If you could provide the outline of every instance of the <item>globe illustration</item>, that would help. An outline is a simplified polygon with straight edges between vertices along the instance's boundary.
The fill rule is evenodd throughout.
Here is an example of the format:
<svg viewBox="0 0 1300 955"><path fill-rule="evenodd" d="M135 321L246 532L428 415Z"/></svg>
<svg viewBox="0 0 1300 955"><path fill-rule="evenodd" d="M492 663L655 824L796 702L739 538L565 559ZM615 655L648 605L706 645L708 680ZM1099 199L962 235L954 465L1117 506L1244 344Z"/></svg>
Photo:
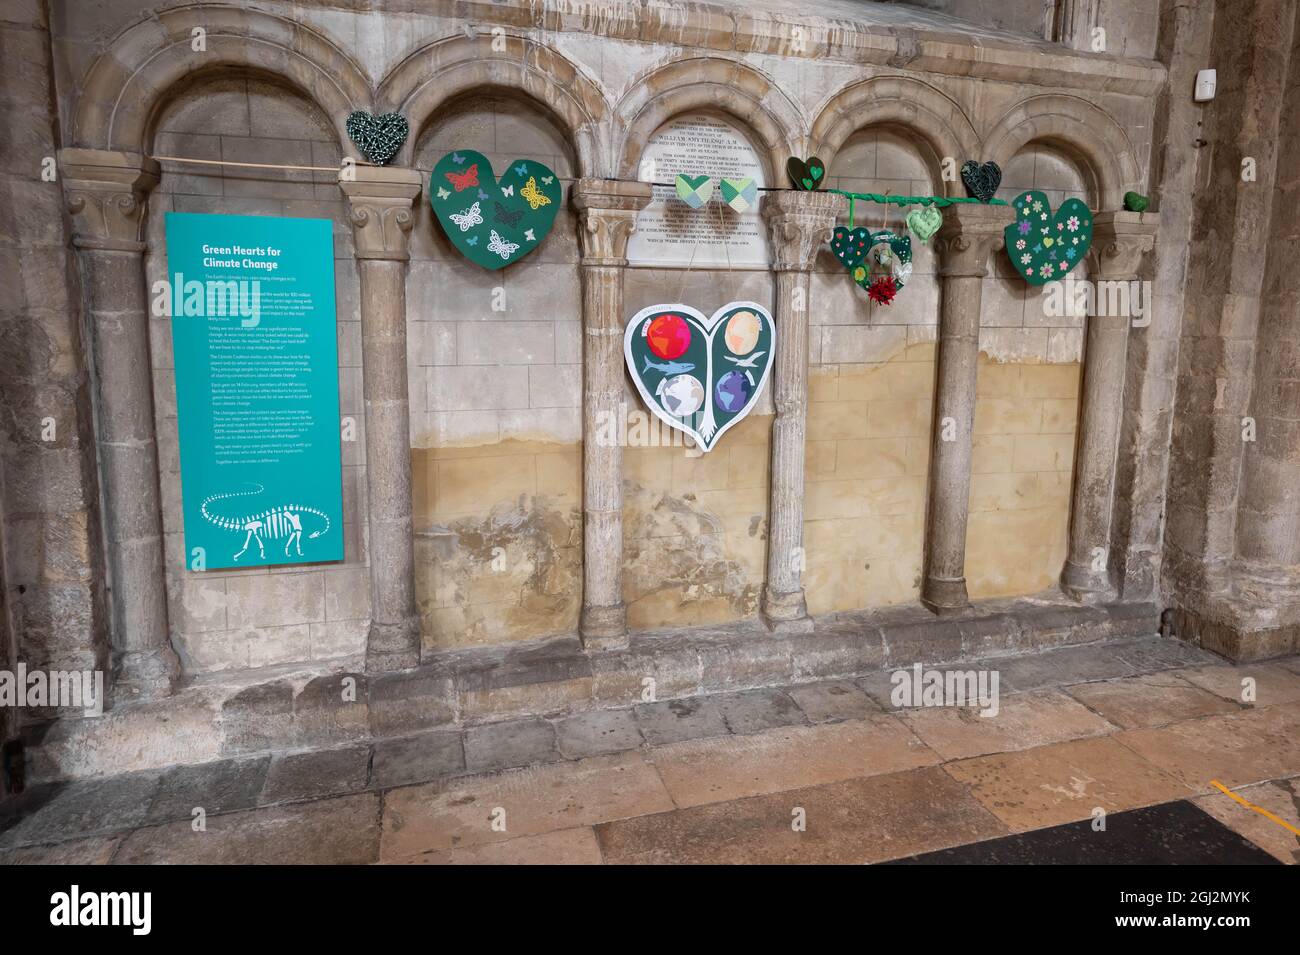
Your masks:
<svg viewBox="0 0 1300 955"><path fill-rule="evenodd" d="M698 411L704 402L705 394L702 384L692 375L682 374L663 380L657 392L664 407L670 414L679 417L686 417Z"/></svg>
<svg viewBox="0 0 1300 955"><path fill-rule="evenodd" d="M753 387L745 376L739 372L734 370L726 373L719 379L715 388L715 402L720 409L728 413L735 413L742 409L748 401L753 391Z"/></svg>
<svg viewBox="0 0 1300 955"><path fill-rule="evenodd" d="M649 348L656 357L666 360L673 360L684 354L690 345L691 335L689 326L684 319L677 315L668 314L658 316L651 321L646 332L646 341Z"/></svg>
<svg viewBox="0 0 1300 955"><path fill-rule="evenodd" d="M757 344L761 328L760 321L757 315L751 311L746 310L735 313L727 322L725 333L725 341L728 348L734 355L745 355L751 352Z"/></svg>

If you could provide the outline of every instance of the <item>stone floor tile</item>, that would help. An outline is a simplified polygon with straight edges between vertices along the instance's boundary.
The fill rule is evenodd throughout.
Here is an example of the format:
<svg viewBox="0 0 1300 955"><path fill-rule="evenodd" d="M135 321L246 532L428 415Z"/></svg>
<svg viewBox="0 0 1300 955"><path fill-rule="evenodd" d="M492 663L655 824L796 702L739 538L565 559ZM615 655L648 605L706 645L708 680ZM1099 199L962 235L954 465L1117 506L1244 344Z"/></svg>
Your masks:
<svg viewBox="0 0 1300 955"><path fill-rule="evenodd" d="M643 741L634 715L630 709L594 710L574 715L555 721L557 748L564 757L574 759L620 752L640 747Z"/></svg>
<svg viewBox="0 0 1300 955"><path fill-rule="evenodd" d="M247 759L233 759L194 765L177 766L166 771L162 777L146 818L146 825L180 819L191 819L195 808L201 808L208 815L254 807L262 787L270 761L269 755Z"/></svg>
<svg viewBox="0 0 1300 955"><path fill-rule="evenodd" d="M1025 749L1078 738L1105 735L1115 731L1115 727L1080 703L1058 690L1050 689L1002 697L995 715L981 716L979 707L927 707L900 711L897 716L928 746L946 760Z"/></svg>
<svg viewBox="0 0 1300 955"><path fill-rule="evenodd" d="M1269 664L1253 664L1239 665L1221 664L1213 666L1182 670L1178 674L1185 680L1229 700L1239 703L1248 703L1242 699L1244 678L1253 678L1255 682L1254 700L1249 703L1255 706L1270 706L1300 700L1300 675L1280 666Z"/></svg>
<svg viewBox="0 0 1300 955"><path fill-rule="evenodd" d="M1216 790L1210 794L1195 798L1196 805L1279 860L1289 864L1300 864L1300 835L1256 811L1240 804L1224 793ZM1275 780L1241 788L1235 791L1236 795L1286 821L1294 829L1300 829L1300 776L1285 780Z"/></svg>
<svg viewBox="0 0 1300 955"><path fill-rule="evenodd" d="M1093 644L1013 657L987 663L999 667L1002 692L1023 692L1035 689L1136 675L1137 670L1112 647L1105 644Z"/></svg>
<svg viewBox="0 0 1300 955"><path fill-rule="evenodd" d="M784 727L757 734L687 741L653 749L648 754L677 806L685 807L807 787L858 777L883 774L939 763L939 757L927 748L894 717L880 714L865 720L807 727Z"/></svg>
<svg viewBox="0 0 1300 955"><path fill-rule="evenodd" d="M1300 771L1300 702L1242 710L1238 712L1177 723L1161 728L1130 730L1113 738L1201 793L1214 791L1209 781L1216 779L1231 788L1293 775Z"/></svg>
<svg viewBox="0 0 1300 955"><path fill-rule="evenodd" d="M370 785L380 789L428 781L465 772L465 764L462 734L458 731L437 731L414 736L376 741L373 748Z"/></svg>
<svg viewBox="0 0 1300 955"><path fill-rule="evenodd" d="M856 679L853 683L886 713L897 713L901 708L895 706L892 697L895 685L893 674L898 671L892 669L872 672Z"/></svg>
<svg viewBox="0 0 1300 955"><path fill-rule="evenodd" d="M380 806L380 794L369 792L316 801L254 809L208 817L205 831L194 832L189 819L136 830L125 839L114 858L114 864L184 863L189 864L361 864L373 862L378 858Z"/></svg>
<svg viewBox="0 0 1300 955"><path fill-rule="evenodd" d="M121 776L42 785L31 788L5 807L6 816L0 823L4 830L0 835L0 848L59 842L134 828L144 823L159 782L157 773L134 773Z"/></svg>
<svg viewBox="0 0 1300 955"><path fill-rule="evenodd" d="M590 827L581 827L528 836L523 836L502 842L475 845L447 850L435 850L402 861L406 864L457 865L598 865L603 862L594 830Z"/></svg>
<svg viewBox="0 0 1300 955"><path fill-rule="evenodd" d="M1184 681L1178 673L1166 671L1115 680L1071 685L1063 690L1116 725L1124 729L1158 726L1187 719L1239 711L1239 706Z"/></svg>
<svg viewBox="0 0 1300 955"><path fill-rule="evenodd" d="M528 718L487 724L471 727L466 732L464 741L466 770L472 773L488 772L556 761L563 758L556 746L556 732L552 723L540 718Z"/></svg>
<svg viewBox="0 0 1300 955"><path fill-rule="evenodd" d="M850 681L832 681L788 687L787 691L804 713L810 723L820 723L859 719L881 711L880 706Z"/></svg>
<svg viewBox="0 0 1300 955"><path fill-rule="evenodd" d="M1157 634L1119 643L1114 648L1114 653L1140 673L1147 673L1177 668L1212 664L1219 659L1214 654L1176 638L1161 637Z"/></svg>
<svg viewBox="0 0 1300 955"><path fill-rule="evenodd" d="M8 850L0 850L0 865L106 865L122 839L122 835L105 837L94 837L41 846L29 846Z"/></svg>
<svg viewBox="0 0 1300 955"><path fill-rule="evenodd" d="M634 706L634 714L643 737L652 746L705 737L725 736L729 731L720 711L710 698L695 697Z"/></svg>
<svg viewBox="0 0 1300 955"><path fill-rule="evenodd" d="M405 860L429 852L496 842L671 809L673 804L654 767L638 751L532 767L486 776L469 777L392 790L385 794L381 859L388 862Z"/></svg>
<svg viewBox="0 0 1300 955"><path fill-rule="evenodd" d="M944 764L944 769L959 781L968 785L976 798L1016 832L1089 818L1095 808L1116 812L1190 796L1189 788L1118 743L1111 737L1066 742L1017 752L978 757Z"/></svg>
<svg viewBox="0 0 1300 955"><path fill-rule="evenodd" d="M765 688L718 695L713 698L731 732L737 734L751 734L774 728L803 724L806 718L789 694L779 688Z"/></svg>
<svg viewBox="0 0 1300 955"><path fill-rule="evenodd" d="M368 743L349 747L276 756L271 765L259 801L263 804L319 798L358 791L366 788L369 779L371 748Z"/></svg>
<svg viewBox="0 0 1300 955"><path fill-rule="evenodd" d="M595 829L607 864L644 863L818 863L851 864L879 861L1006 834L1007 828L970 796L966 789L937 768L930 767L701 806L600 825ZM803 809L806 831L795 831L793 824L796 810Z"/></svg>

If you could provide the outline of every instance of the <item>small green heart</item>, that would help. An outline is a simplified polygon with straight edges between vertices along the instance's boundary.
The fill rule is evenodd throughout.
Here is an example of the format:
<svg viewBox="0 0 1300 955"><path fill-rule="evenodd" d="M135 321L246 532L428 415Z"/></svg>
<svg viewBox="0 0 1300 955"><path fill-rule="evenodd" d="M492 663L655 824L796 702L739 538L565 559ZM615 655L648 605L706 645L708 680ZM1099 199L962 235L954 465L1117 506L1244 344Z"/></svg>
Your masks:
<svg viewBox="0 0 1300 955"><path fill-rule="evenodd" d="M787 172L793 185L797 188L811 191L820 187L826 172L826 165L818 157L810 157L806 160L791 156L787 161Z"/></svg>
<svg viewBox="0 0 1300 955"><path fill-rule="evenodd" d="M734 210L741 213L748 211L757 203L758 192L756 182L751 178L732 179L724 178L720 180L720 190L723 201Z"/></svg>
<svg viewBox="0 0 1300 955"><path fill-rule="evenodd" d="M943 214L937 207L929 206L916 209L909 213L906 218L906 224L913 233L922 242L928 241L939 230L943 222Z"/></svg>
<svg viewBox="0 0 1300 955"><path fill-rule="evenodd" d="M1148 208L1150 202L1149 198L1134 191L1125 192L1124 199L1124 209L1140 213L1144 211Z"/></svg>
<svg viewBox="0 0 1300 955"><path fill-rule="evenodd" d="M805 178L801 180L801 182L807 191L813 188L815 180Z"/></svg>
<svg viewBox="0 0 1300 955"><path fill-rule="evenodd" d="M713 190L712 181L709 176L690 176L680 173L676 178L676 196L693 209L698 209L704 206L711 198Z"/></svg>
<svg viewBox="0 0 1300 955"><path fill-rule="evenodd" d="M365 159L378 165L385 165L395 157L409 134L409 124L403 116L397 113L389 113L378 116L359 110L348 115L345 125L346 131Z"/></svg>
<svg viewBox="0 0 1300 955"><path fill-rule="evenodd" d="M810 166L809 169L810 174L813 180L820 180L824 171L820 166Z"/></svg>

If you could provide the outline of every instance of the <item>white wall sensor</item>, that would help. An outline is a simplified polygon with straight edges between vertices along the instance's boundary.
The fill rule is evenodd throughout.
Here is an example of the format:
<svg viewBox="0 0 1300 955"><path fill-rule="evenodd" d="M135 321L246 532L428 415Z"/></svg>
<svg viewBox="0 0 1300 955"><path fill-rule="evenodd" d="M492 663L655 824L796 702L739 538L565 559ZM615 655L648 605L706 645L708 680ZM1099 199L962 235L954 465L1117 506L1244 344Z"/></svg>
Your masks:
<svg viewBox="0 0 1300 955"><path fill-rule="evenodd" d="M1216 90L1217 74L1215 69L1205 69L1198 72L1195 85L1194 102L1206 102L1214 99Z"/></svg>

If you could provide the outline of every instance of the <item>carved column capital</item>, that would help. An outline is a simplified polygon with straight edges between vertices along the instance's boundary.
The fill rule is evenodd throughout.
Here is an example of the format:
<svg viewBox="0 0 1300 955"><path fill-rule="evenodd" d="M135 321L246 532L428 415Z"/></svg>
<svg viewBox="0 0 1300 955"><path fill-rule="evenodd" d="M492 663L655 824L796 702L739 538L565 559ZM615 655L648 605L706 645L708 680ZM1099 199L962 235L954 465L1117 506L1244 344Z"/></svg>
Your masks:
<svg viewBox="0 0 1300 955"><path fill-rule="evenodd" d="M1132 280L1137 278L1142 257L1153 249L1160 219L1158 214L1124 211L1101 212L1094 216L1093 244L1088 255L1097 280Z"/></svg>
<svg viewBox="0 0 1300 955"><path fill-rule="evenodd" d="M69 148L60 150L58 156L67 208L73 219L74 243L79 248L143 252L143 237L144 215L148 194L160 180L160 167L156 161L137 153L103 150Z"/></svg>
<svg viewBox="0 0 1300 955"><path fill-rule="evenodd" d="M1014 206L1006 205L987 205L972 203L959 203L944 208L944 221L934 240L934 247L939 263L938 275L946 277L983 277L987 275L989 255L1005 246L1003 231L1015 218Z"/></svg>
<svg viewBox="0 0 1300 955"><path fill-rule="evenodd" d="M831 239L837 218L846 210L847 200L839 194L819 191L775 191L764 194L761 206L762 215L767 220L772 251L772 270L778 272L811 271L819 249Z"/></svg>
<svg viewBox="0 0 1300 955"><path fill-rule="evenodd" d="M419 170L388 166L365 166L355 165L348 168L340 177L339 184L348 201L350 221L353 227L356 258L407 261L409 257L409 235L414 223L412 207L421 190L423 176ZM345 173L353 178L344 180Z"/></svg>
<svg viewBox="0 0 1300 955"><path fill-rule="evenodd" d="M649 183L616 181L597 179L579 179L571 188L570 199L579 216L579 234L583 266L626 266L626 250L628 239L635 230L637 214L652 200L652 188Z"/></svg>

